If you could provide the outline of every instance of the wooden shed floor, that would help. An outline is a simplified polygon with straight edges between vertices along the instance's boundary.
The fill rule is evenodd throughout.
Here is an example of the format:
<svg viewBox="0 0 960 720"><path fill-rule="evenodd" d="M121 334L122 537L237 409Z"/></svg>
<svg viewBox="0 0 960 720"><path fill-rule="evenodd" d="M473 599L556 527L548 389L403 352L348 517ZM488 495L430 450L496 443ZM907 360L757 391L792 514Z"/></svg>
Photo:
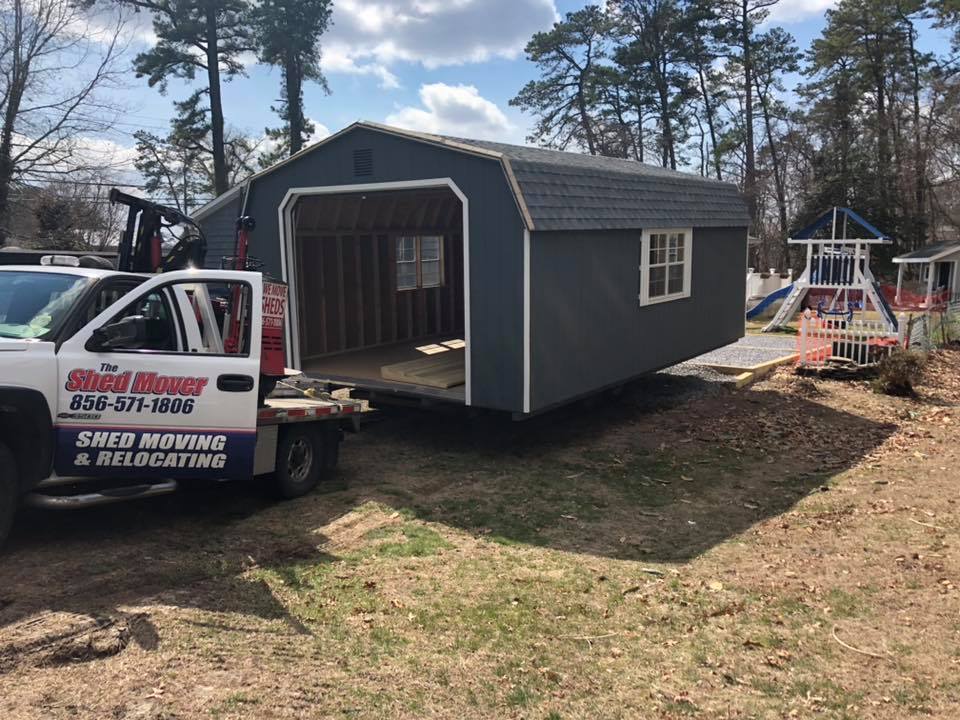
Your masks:
<svg viewBox="0 0 960 720"><path fill-rule="evenodd" d="M370 389L401 393L465 403L465 386L461 384L446 388L431 387L427 385L384 379L383 367L431 359L444 360L443 365L449 365L450 359L457 358L464 359L464 351L456 346L462 342L461 337L441 336L345 353L323 358L306 359L302 364L303 371L313 378ZM445 347L442 343L450 343L455 347L433 354L418 349L432 346Z"/></svg>

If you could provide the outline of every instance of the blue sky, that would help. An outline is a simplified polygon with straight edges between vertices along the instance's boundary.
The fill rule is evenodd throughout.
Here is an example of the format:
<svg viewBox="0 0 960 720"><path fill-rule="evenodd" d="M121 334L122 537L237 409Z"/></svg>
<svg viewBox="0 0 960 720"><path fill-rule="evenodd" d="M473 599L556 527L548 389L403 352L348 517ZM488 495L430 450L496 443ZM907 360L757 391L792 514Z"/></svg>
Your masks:
<svg viewBox="0 0 960 720"><path fill-rule="evenodd" d="M325 131L335 131L358 119L378 121L426 131L522 142L532 121L507 105L510 99L535 73L535 67L523 58L523 46L535 31L547 28L560 15L584 6L572 0L335 0L334 25L324 39L324 66L333 93L326 97L317 86L309 86L305 93L306 113ZM225 112L228 124L251 135L259 135L265 126L278 122L269 109L279 91L279 71L249 63L247 77L239 77L224 85ZM116 94L129 110L124 125L111 139L122 147L134 144L130 135L139 126L164 134L174 101L190 94L190 85L173 81L165 97L130 74L129 86ZM834 0L781 0L770 21L790 31L804 49L820 33L824 11ZM149 22L142 14L131 21L135 35L128 61L149 42ZM921 44L929 48L942 43L942 37L926 32Z"/></svg>

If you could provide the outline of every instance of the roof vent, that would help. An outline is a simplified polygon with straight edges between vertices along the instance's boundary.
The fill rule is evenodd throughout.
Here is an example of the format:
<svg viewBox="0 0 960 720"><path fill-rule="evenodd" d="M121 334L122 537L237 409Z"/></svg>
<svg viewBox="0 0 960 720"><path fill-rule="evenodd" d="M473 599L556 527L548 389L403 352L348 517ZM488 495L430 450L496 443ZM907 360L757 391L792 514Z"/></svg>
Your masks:
<svg viewBox="0 0 960 720"><path fill-rule="evenodd" d="M354 176L359 177L373 176L373 157L371 149L357 149L353 153Z"/></svg>

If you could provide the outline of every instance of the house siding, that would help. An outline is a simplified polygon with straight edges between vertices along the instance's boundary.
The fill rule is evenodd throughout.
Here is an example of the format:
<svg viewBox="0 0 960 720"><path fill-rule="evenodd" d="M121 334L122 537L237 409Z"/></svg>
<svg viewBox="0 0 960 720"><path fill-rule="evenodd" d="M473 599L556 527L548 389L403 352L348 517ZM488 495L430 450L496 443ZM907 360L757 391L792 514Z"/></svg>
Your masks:
<svg viewBox="0 0 960 720"><path fill-rule="evenodd" d="M641 230L589 232L536 232L531 234L531 411L541 410L685 360L738 340L744 333L743 281L746 266L747 228L696 228L693 235L692 290L690 298L641 307L638 300Z"/></svg>
<svg viewBox="0 0 960 720"><path fill-rule="evenodd" d="M500 162L360 127L252 182L246 210L259 223L252 237L250 253L264 261L266 271L278 277L282 276L278 208L290 188L366 184L450 177L469 199L471 351L472 404L484 408L517 412L523 408L523 223ZM219 266L220 256L232 253L232 233L228 250L223 251L220 236L227 220L231 228L239 210L234 202L204 217L202 224L210 239L209 266ZM354 176L354 150L372 150L373 174L362 177ZM309 308L302 308L300 313L309 316Z"/></svg>
<svg viewBox="0 0 960 720"><path fill-rule="evenodd" d="M236 202L232 201L218 211L201 221L207 244L206 268L211 269L220 269L222 258L235 255L235 239L236 221L241 211L242 192Z"/></svg>

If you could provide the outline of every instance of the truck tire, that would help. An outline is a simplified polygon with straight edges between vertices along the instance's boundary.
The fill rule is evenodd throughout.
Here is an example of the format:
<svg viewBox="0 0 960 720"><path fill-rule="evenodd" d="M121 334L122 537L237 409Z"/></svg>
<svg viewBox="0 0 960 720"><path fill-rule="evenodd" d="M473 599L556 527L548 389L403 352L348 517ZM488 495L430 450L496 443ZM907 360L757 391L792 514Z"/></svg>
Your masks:
<svg viewBox="0 0 960 720"><path fill-rule="evenodd" d="M18 472L16 463L13 455L5 444L0 443L0 546L1 548L10 530L17 504L18 496Z"/></svg>
<svg viewBox="0 0 960 720"><path fill-rule="evenodd" d="M308 424L300 425L295 424L284 427L277 448L277 461L273 481L275 493L282 499L291 499L300 497L310 492L336 468L339 448L339 429L326 422L323 427L318 428Z"/></svg>

